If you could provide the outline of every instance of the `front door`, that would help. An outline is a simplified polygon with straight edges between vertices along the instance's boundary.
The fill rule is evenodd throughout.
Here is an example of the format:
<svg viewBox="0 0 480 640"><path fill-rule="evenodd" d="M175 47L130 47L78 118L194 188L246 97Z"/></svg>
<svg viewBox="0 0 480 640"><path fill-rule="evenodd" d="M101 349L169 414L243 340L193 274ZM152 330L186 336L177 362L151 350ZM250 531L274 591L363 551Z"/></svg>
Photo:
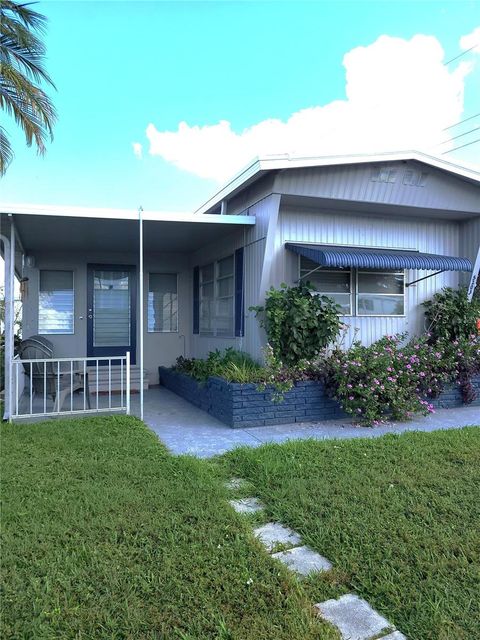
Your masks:
<svg viewBox="0 0 480 640"><path fill-rule="evenodd" d="M99 357L123 355L130 350L132 364L135 364L136 346L136 266L91 264L87 267L87 353L89 357Z"/></svg>

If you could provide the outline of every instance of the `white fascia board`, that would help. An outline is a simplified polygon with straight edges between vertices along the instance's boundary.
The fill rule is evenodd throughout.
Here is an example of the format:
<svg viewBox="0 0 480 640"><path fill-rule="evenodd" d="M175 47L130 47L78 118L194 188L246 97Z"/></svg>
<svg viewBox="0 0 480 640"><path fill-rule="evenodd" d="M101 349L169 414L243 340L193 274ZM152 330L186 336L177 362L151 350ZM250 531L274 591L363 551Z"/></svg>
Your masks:
<svg viewBox="0 0 480 640"><path fill-rule="evenodd" d="M0 213L18 215L33 215L55 217L70 217L121 220L138 220L139 215L136 210L130 210L80 207L51 205L26 205L0 204ZM191 213L148 211L143 211L142 216L144 221L173 222L185 222L242 225L255 225L255 217L241 215L229 216L223 216L208 214L201 217Z"/></svg>
<svg viewBox="0 0 480 640"><path fill-rule="evenodd" d="M462 166L446 160L417 151L400 151L343 156L293 157L285 155L256 158L246 167L237 174L219 191L195 212L195 214L203 214L211 209L224 199L230 197L249 182L270 170L278 170L358 164L412 160L420 162L473 181L480 182L480 172L475 169Z"/></svg>

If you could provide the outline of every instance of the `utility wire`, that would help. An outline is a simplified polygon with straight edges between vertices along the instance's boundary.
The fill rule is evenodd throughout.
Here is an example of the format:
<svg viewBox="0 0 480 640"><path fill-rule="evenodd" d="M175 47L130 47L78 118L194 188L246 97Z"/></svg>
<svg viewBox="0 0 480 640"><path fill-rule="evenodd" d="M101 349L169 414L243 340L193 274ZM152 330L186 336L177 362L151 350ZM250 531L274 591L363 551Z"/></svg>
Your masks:
<svg viewBox="0 0 480 640"><path fill-rule="evenodd" d="M478 113L458 122L451 125L450 125L442 130L443 131L445 131L449 129L459 125L472 119L476 117L480 116L480 113Z"/></svg>
<svg viewBox="0 0 480 640"><path fill-rule="evenodd" d="M454 148L444 152L441 154L444 155L460 149L477 143L480 142L480 138L476 140L475 140L460 146Z"/></svg>
<svg viewBox="0 0 480 640"><path fill-rule="evenodd" d="M444 66L446 66L452 62L458 59L468 53L480 45L477 42L476 44L459 54L453 58L449 60L444 63Z"/></svg>
<svg viewBox="0 0 480 640"><path fill-rule="evenodd" d="M479 125L474 128L468 131L453 137L438 144L440 145L445 144L452 141L453 140L460 138L478 130L480 127L480 125Z"/></svg>

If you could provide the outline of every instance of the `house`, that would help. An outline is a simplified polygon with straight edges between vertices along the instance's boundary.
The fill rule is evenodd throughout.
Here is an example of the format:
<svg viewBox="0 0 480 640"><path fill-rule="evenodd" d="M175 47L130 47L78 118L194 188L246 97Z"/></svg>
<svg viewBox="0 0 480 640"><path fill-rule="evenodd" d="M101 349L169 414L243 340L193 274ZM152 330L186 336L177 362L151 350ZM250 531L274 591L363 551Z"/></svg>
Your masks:
<svg viewBox="0 0 480 640"><path fill-rule="evenodd" d="M13 261L17 276L23 280L23 337L42 333L54 344L55 357L68 359L105 358L130 354L133 381L141 379L140 362L150 385L158 383L158 365L172 365L178 356L202 357L212 350L233 346L260 358L265 338L250 307L261 303L268 288L307 279L320 291L333 297L342 307L344 320L349 327L346 343L357 337L368 344L386 334L420 332L424 326L422 303L443 287L468 284L480 244L480 173L422 153L408 152L363 156L316 158L269 157L255 160L193 214L139 212L68 207L0 206L1 227L8 282ZM6 371L10 371L10 389L6 395L6 416L12 415L15 396L10 344L6 347ZM143 227L143 248L139 253L140 223Z"/></svg>

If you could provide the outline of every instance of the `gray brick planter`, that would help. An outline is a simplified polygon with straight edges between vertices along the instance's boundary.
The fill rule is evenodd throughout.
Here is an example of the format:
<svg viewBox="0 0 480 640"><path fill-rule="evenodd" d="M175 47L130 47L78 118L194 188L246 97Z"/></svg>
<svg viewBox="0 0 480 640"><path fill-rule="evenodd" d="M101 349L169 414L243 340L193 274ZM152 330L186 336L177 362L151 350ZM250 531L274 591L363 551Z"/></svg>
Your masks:
<svg viewBox="0 0 480 640"><path fill-rule="evenodd" d="M212 377L202 384L186 375L164 367L159 367L159 383L231 427L240 428L306 422L316 422L347 417L345 413L336 401L328 397L322 384L317 381L307 381L297 382L294 388L286 393L282 402L273 403L271 390L259 391L256 384L231 383L216 377ZM446 388L439 398L430 402L437 408L452 408L462 406L461 394L457 386ZM476 376L474 384L478 392L474 405L480 405L480 376Z"/></svg>
<svg viewBox="0 0 480 640"><path fill-rule="evenodd" d="M233 428L240 428L303 422L313 422L345 417L345 414L337 402L327 396L321 383L314 381L304 381L296 383L295 387L286 393L282 402L273 402L271 390L259 391L256 384L231 383L213 376L203 383L199 383L187 375L159 366L159 383Z"/></svg>

